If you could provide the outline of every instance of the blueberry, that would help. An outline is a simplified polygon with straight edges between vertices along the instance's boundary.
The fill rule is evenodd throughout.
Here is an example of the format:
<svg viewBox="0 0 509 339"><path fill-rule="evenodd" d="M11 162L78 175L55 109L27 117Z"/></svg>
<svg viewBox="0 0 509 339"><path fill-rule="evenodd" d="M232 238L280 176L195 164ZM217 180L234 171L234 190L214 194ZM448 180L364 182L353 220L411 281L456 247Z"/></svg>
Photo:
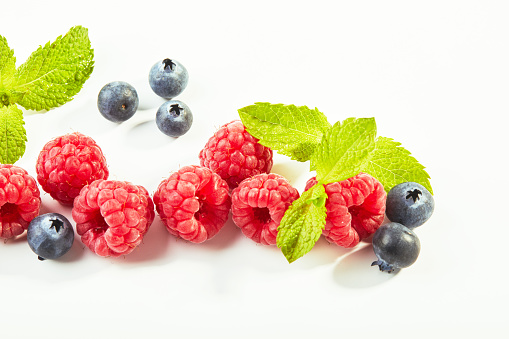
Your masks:
<svg viewBox="0 0 509 339"><path fill-rule="evenodd" d="M49 259L57 259L69 251L72 246L74 239L74 231L72 226L68 219L62 215L57 213L47 213L34 218L29 224L27 232L27 240L32 251L38 255L40 260Z"/></svg>
<svg viewBox="0 0 509 339"><path fill-rule="evenodd" d="M386 203L386 214L389 220L395 222L402 224L411 229L419 226L425 223L431 216L434 210L434 199L430 192L423 186L414 182L405 182L395 186L388 192Z"/></svg>
<svg viewBox="0 0 509 339"><path fill-rule="evenodd" d="M134 87L128 83L120 81L116 81L107 84L100 90L97 103L100 113L107 119L114 122L122 122L131 118L136 112L138 108L139 100L138 95Z"/></svg>
<svg viewBox="0 0 509 339"><path fill-rule="evenodd" d="M372 266L378 265L381 271L392 272L396 269L407 267L411 265L417 260L420 250L420 242L416 234L408 228L398 223L391 222L378 228L374 235L372 240L373 248L378 260L372 263Z"/></svg>
<svg viewBox="0 0 509 339"><path fill-rule="evenodd" d="M188 73L185 67L177 61L173 59L164 59L153 65L149 73L149 82L150 86L155 93L163 98L170 99L179 95L186 88L188 81Z"/></svg>
<svg viewBox="0 0 509 339"><path fill-rule="evenodd" d="M191 111L187 105L180 101L176 100L171 100L162 104L159 108L156 115L156 123L159 129L165 134L172 137L178 137L186 133L191 127L193 120L193 116Z"/></svg>

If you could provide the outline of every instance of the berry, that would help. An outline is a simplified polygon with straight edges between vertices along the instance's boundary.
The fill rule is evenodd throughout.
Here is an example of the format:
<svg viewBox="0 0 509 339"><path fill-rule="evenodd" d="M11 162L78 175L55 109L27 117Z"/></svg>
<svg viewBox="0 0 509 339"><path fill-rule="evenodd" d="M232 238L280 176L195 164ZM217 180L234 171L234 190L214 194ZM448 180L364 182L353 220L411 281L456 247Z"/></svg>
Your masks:
<svg viewBox="0 0 509 339"><path fill-rule="evenodd" d="M76 223L77 234L81 236L81 241L95 253L104 257L110 256L116 257L130 253L139 245L150 226L155 215L153 202L145 188L141 186L122 181L104 180L99 179L84 187L76 198L72 211L72 216Z"/></svg>
<svg viewBox="0 0 509 339"><path fill-rule="evenodd" d="M184 66L176 60L167 58L154 64L150 70L149 75L149 82L150 86L155 93L161 97L168 99L178 96L186 88L188 81L188 72Z"/></svg>
<svg viewBox="0 0 509 339"><path fill-rule="evenodd" d="M49 259L56 259L62 256L69 251L72 246L74 239L74 231L72 226L68 219L62 215L57 213L46 213L48 214L39 215L30 222L27 232L27 238L28 244L34 253L38 255L40 260Z"/></svg>
<svg viewBox="0 0 509 339"><path fill-rule="evenodd" d="M8 164L0 164L0 238L11 238L21 234L28 228L29 224L39 213L41 203L40 194L36 180L28 174L26 170L16 166Z"/></svg>
<svg viewBox="0 0 509 339"><path fill-rule="evenodd" d="M186 133L191 127L193 120L193 116L191 111L187 105L180 101L176 100L171 100L162 104L159 108L156 115L156 124L160 131L169 136L174 137L179 137Z"/></svg>
<svg viewBox="0 0 509 339"><path fill-rule="evenodd" d="M201 165L209 168L219 174L228 184L230 189L234 189L243 180L258 174L270 172L273 162L273 153L271 149L260 144L257 139L249 134L240 120L235 120L224 125L210 138L205 146L200 152L199 156Z"/></svg>
<svg viewBox="0 0 509 339"><path fill-rule="evenodd" d="M215 236L227 221L231 203L227 183L208 168L194 165L181 168L162 181L154 195L154 201L156 209L168 231L173 235L195 243L200 243Z"/></svg>
<svg viewBox="0 0 509 339"><path fill-rule="evenodd" d="M373 265L371 266L378 265L381 271L385 271L389 273L393 272L395 269L407 267L411 265L417 260L420 250L420 242L416 234L411 230L403 225L393 222L391 222L380 227L375 233L372 240L374 252L379 259L371 264Z"/></svg>
<svg viewBox="0 0 509 339"><path fill-rule="evenodd" d="M384 220L385 204L386 194L381 183L371 176L365 173L361 173L353 177L339 182L331 183L325 185L325 190L327 194L326 206L327 212L326 224L323 233L327 240L340 246L348 248L354 247L362 240L375 232ZM307 183L305 189L305 191L317 183L316 178L311 178Z"/></svg>
<svg viewBox="0 0 509 339"><path fill-rule="evenodd" d="M274 173L266 174L265 173L256 175L241 182L239 186L232 191L232 218L234 222L242 231L247 237L258 243L269 245L276 244L277 229L284 214L293 201L299 198L299 193L285 178L280 175Z"/></svg>
<svg viewBox="0 0 509 339"><path fill-rule="evenodd" d="M65 205L72 205L75 198L84 186L98 179L107 179L109 174L106 161L100 148L92 138L76 132L59 137L50 141L45 145L40 153L36 163L37 179L44 191L48 193L56 200Z"/></svg>
<svg viewBox="0 0 509 339"><path fill-rule="evenodd" d="M106 119L115 122L122 122L128 120L136 113L139 104L139 100L137 92L133 86L128 83L120 81L116 81L107 84L100 90L97 103L99 111Z"/></svg>
<svg viewBox="0 0 509 339"><path fill-rule="evenodd" d="M434 210L434 199L430 192L423 186L414 182L407 182L396 185L392 188L387 195L386 214L389 220L395 222L402 224L411 229L419 226L425 223L431 216Z"/></svg>

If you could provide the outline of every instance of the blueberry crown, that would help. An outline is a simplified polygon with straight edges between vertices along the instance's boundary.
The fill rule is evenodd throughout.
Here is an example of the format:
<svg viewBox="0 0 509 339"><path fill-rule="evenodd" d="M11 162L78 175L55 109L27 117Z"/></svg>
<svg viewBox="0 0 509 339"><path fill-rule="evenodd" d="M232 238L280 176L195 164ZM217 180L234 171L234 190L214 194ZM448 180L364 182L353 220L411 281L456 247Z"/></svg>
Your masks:
<svg viewBox="0 0 509 339"><path fill-rule="evenodd" d="M418 200L419 200L422 193L419 189L415 189L412 191L407 191L406 199L412 198L414 202L414 203Z"/></svg>
<svg viewBox="0 0 509 339"><path fill-rule="evenodd" d="M164 67L165 71L169 66L170 70L174 71L173 70L176 65L172 60L167 58L163 60Z"/></svg>
<svg viewBox="0 0 509 339"><path fill-rule="evenodd" d="M64 225L62 221L57 219L51 219L51 224L50 228L54 228L57 233L59 233L62 228L64 228Z"/></svg>
<svg viewBox="0 0 509 339"><path fill-rule="evenodd" d="M178 117L180 114L182 112L180 111L184 109L178 105L180 104L172 104L171 106L170 104L170 108L169 112L171 113L172 112L176 114Z"/></svg>

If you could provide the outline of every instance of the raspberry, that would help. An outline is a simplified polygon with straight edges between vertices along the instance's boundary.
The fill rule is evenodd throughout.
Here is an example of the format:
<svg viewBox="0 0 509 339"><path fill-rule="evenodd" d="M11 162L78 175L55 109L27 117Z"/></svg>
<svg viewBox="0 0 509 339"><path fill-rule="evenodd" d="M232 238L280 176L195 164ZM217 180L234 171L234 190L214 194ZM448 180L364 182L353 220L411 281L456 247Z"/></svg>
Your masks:
<svg viewBox="0 0 509 339"><path fill-rule="evenodd" d="M156 209L167 229L173 235L195 243L200 243L213 237L224 225L228 218L231 202L227 183L217 174L213 172L208 168L194 165L183 167L162 181L154 195L154 201Z"/></svg>
<svg viewBox="0 0 509 339"><path fill-rule="evenodd" d="M76 223L77 234L81 236L81 241L95 253L104 257L111 256L115 257L128 254L140 243L151 225L155 215L153 202L145 188L128 182L99 179L84 187L74 201L72 216Z"/></svg>
<svg viewBox="0 0 509 339"><path fill-rule="evenodd" d="M325 236L328 241L347 248L353 247L359 243L359 241L367 237L375 232L384 220L386 193L381 183L370 175L363 173L358 174L358 175L340 182L331 183L324 186L328 197L326 203L327 215L326 224L322 234ZM305 191L317 183L316 177L309 179L306 185Z"/></svg>
<svg viewBox="0 0 509 339"><path fill-rule="evenodd" d="M269 173L273 163L272 158L273 154L271 149L258 143L258 140L249 134L240 120L235 120L223 126L210 138L205 146L200 152L199 156L201 165L209 168L219 174L228 184L230 189L234 189L241 181L245 179L261 173Z"/></svg>
<svg viewBox="0 0 509 339"><path fill-rule="evenodd" d="M72 205L75 198L84 186L98 179L107 179L109 174L104 156L100 148L92 138L77 132L58 137L48 142L40 153L36 164L37 178L43 190L50 194L54 199L65 205Z"/></svg>
<svg viewBox="0 0 509 339"><path fill-rule="evenodd" d="M41 203L40 192L37 186L36 180L23 169L14 165L6 164L0 164L0 238L11 238L21 234L27 229L29 224L32 219L38 216Z"/></svg>
<svg viewBox="0 0 509 339"><path fill-rule="evenodd" d="M234 222L242 231L247 237L258 243L269 245L276 244L277 229L284 214L293 201L299 198L299 193L285 178L280 175L273 173L267 174L263 173L242 181L239 186L232 191L232 218Z"/></svg>

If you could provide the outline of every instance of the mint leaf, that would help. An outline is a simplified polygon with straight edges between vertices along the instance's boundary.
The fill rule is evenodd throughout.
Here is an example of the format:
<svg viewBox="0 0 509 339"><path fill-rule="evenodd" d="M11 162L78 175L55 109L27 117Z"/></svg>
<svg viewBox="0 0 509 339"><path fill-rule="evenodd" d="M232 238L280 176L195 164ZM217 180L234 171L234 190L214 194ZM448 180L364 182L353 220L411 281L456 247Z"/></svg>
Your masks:
<svg viewBox="0 0 509 339"><path fill-rule="evenodd" d="M13 164L25 153L26 132L24 127L23 114L21 110L15 105L6 106L0 107L0 163L5 164Z"/></svg>
<svg viewBox="0 0 509 339"><path fill-rule="evenodd" d="M400 183L407 182L415 182L419 183L428 189L433 195L428 173L423 169L426 168L417 161L408 150L400 146L402 144L390 138L382 137L378 137L375 143L375 149L371 152L363 166L361 171L371 175L381 182L387 192L389 192L391 188Z"/></svg>
<svg viewBox="0 0 509 339"><path fill-rule="evenodd" d="M14 79L14 74L16 70L15 63L16 59L14 56L14 51L8 47L7 41L4 37L0 35L0 107L8 105L11 101L11 92L10 88Z"/></svg>
<svg viewBox="0 0 509 339"><path fill-rule="evenodd" d="M338 182L352 177L362 172L369 173L380 181L387 192L398 183L409 181L419 182L432 193L429 176L424 169L409 152L392 139L380 137L376 140L377 126L374 118L348 118L342 122L338 122L331 127L324 115L316 109L312 110L305 106L301 106L264 103L256 103L238 110L240 117L248 132L259 140L261 144L299 161L310 161L310 170L315 170L318 183L295 200L285 214L278 228L277 245L290 263L296 260L310 251L322 233L327 215L325 205L327 198L324 187L328 183Z"/></svg>
<svg viewBox="0 0 509 339"><path fill-rule="evenodd" d="M93 50L90 46L87 29L81 26L77 26L70 29L64 37L60 36L52 43L47 43L44 47L40 46L36 51L32 53L28 60L18 68L15 74L12 89L22 95L18 103L27 109L42 110L59 106L71 100L73 96L80 91L84 83L90 76L93 70Z"/></svg>
<svg viewBox="0 0 509 339"><path fill-rule="evenodd" d="M376 124L374 118L348 118L342 123L338 122L329 130L324 135L319 146L314 153L311 159L311 168L316 170L318 182L325 184L341 181L359 174L368 156L373 150L375 146Z"/></svg>
<svg viewBox="0 0 509 339"><path fill-rule="evenodd" d="M277 240L277 245L282 251L289 263L291 263L306 254L311 250L322 233L325 224L326 214L325 202L327 198L324 186L320 184L316 185L305 191L299 199L295 200L286 212L278 228Z"/></svg>
<svg viewBox="0 0 509 339"><path fill-rule="evenodd" d="M257 103L237 110L244 125L249 133L256 138L259 139L259 143L293 159L303 162L309 160L312 154L322 139L323 133L331 127L324 114L316 109L310 109L305 106L301 106L264 103Z"/></svg>

